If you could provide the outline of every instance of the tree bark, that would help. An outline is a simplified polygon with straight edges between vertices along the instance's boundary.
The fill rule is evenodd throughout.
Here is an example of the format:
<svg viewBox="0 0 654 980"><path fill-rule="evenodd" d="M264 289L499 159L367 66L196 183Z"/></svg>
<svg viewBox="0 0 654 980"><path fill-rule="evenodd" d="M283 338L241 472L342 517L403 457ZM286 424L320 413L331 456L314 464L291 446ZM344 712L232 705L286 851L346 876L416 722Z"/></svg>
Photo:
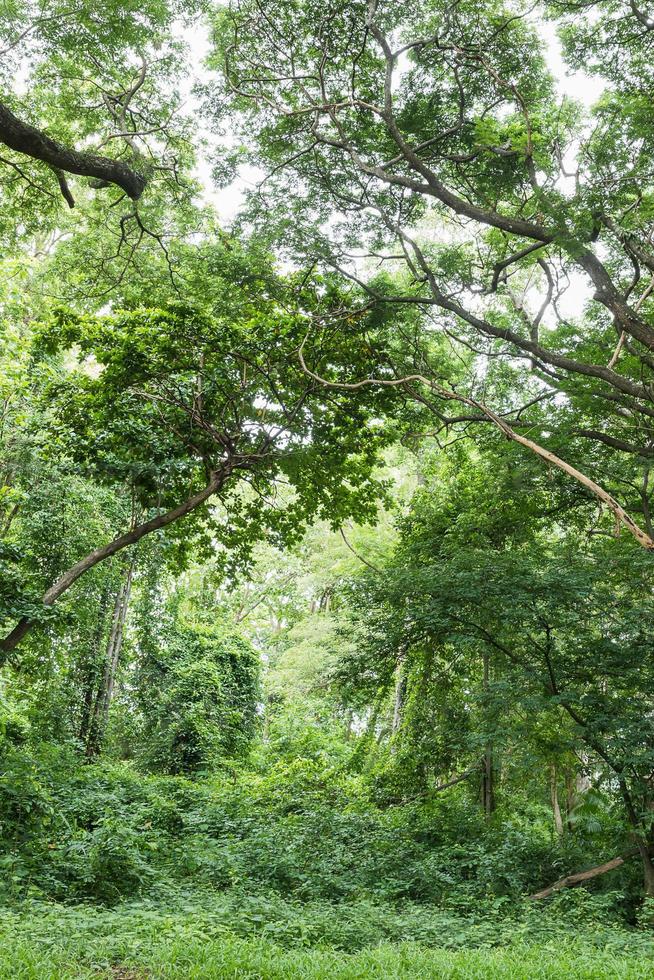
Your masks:
<svg viewBox="0 0 654 980"><path fill-rule="evenodd" d="M65 146L31 125L22 121L4 104L0 102L0 141L13 150L49 165L55 172L62 171L95 179L102 187L106 184L114 184L121 188L131 199L136 200L142 195L146 185L145 177L121 161L86 152L80 152Z"/></svg>
<svg viewBox="0 0 654 980"><path fill-rule="evenodd" d="M558 836L563 836L564 830L564 826L559 802L558 789L558 776L556 766L553 762L550 767L550 790L553 815L556 832Z"/></svg>
<svg viewBox="0 0 654 980"><path fill-rule="evenodd" d="M221 469L212 473L209 483L200 491L186 499L182 504L135 527L104 545L91 552L72 566L47 590L42 599L43 605L50 606L83 575L98 564L129 546L135 544L145 536L169 525L190 513L205 502L218 491L232 473L233 467L228 463ZM24 617L0 643L0 667L6 662L9 654L32 628L35 621Z"/></svg>
<svg viewBox="0 0 654 980"><path fill-rule="evenodd" d="M486 747L482 763L482 804L485 816L489 818L495 810L494 778L493 777L493 752L490 742Z"/></svg>
<svg viewBox="0 0 654 980"><path fill-rule="evenodd" d="M20 502L16 502L8 513L1 531L0 532L0 537L5 537L11 528L12 524L20 509Z"/></svg>
<svg viewBox="0 0 654 980"><path fill-rule="evenodd" d="M101 752L109 716L109 712L123 640L125 623L130 597L135 561L134 556L127 569L127 573L117 593L112 618L112 626L108 638L103 675L96 696L86 746L86 757L98 756Z"/></svg>

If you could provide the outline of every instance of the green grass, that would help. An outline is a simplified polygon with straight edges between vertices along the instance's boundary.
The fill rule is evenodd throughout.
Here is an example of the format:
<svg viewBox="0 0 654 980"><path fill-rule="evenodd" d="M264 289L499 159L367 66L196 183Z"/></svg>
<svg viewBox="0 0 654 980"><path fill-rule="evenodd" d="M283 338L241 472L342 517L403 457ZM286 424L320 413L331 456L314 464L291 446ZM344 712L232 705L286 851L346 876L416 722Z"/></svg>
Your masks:
<svg viewBox="0 0 654 980"><path fill-rule="evenodd" d="M224 938L204 943L198 940L191 943L181 940L154 942L118 961L107 962L100 947L82 950L63 945L45 951L32 943L18 941L12 948L0 947L0 977L13 980L67 980L87 978L112 978L116 980L211 980L221 978L288 980L305 977L314 980L360 980L375 978L505 978L515 980L532 980L536 978L565 978L589 980L593 978L654 978L654 961L574 948L565 949L521 947L507 949L461 951L429 950L410 945L381 946L350 955L318 950L287 951L268 943Z"/></svg>
<svg viewBox="0 0 654 980"><path fill-rule="evenodd" d="M317 944L309 929L304 939L295 935L285 945L265 934L274 922L257 921L248 936L235 936L236 917L231 927L222 919L212 919L201 906L190 903L173 911L142 904L121 905L114 909L33 902L0 911L0 980L163 980L208 980L230 978L285 980L364 980L368 978L508 978L519 980L538 978L617 978L654 978L654 948L648 931L607 930L604 934L587 924L576 933L527 939L507 930L498 946L498 938L483 940L479 934L471 934L468 947L455 935L456 922L451 918L441 934L441 942L430 947L416 942L380 942L349 952ZM443 948L455 942L458 948Z"/></svg>

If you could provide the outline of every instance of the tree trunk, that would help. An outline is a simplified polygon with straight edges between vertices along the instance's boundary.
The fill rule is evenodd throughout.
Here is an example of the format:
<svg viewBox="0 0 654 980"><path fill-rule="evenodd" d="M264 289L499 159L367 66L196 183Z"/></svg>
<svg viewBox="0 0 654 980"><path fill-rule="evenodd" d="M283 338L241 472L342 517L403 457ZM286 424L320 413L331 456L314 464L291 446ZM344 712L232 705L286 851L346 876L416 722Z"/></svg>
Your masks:
<svg viewBox="0 0 654 980"><path fill-rule="evenodd" d="M590 778L583 772L579 771L573 774L568 773L565 780L566 786L566 813L568 829L572 829L572 825L571 814L581 798L587 791L590 785ZM587 762L587 759L581 761Z"/></svg>
<svg viewBox="0 0 654 980"><path fill-rule="evenodd" d="M641 838L637 842L638 851L640 856L643 870L643 876L644 894L648 897L654 897L654 864L648 846Z"/></svg>
<svg viewBox="0 0 654 980"><path fill-rule="evenodd" d="M396 671L393 715L391 733L392 737L397 735L402 725L403 713L406 694L407 681L406 676L406 649L403 645L398 652ZM392 744L391 748L392 752L396 752L396 746Z"/></svg>
<svg viewBox="0 0 654 980"><path fill-rule="evenodd" d="M628 821L632 829L633 838L642 862L644 891L646 897L654 897L654 865L650 853L650 847L646 832L636 811L631 794L624 778L621 774L618 778L620 790L624 803Z"/></svg>
<svg viewBox="0 0 654 980"><path fill-rule="evenodd" d="M109 590L105 588L100 599L97 623L91 651L91 657L84 670L84 689L82 711L80 722L79 735L80 742L86 745L92 719L97 683L98 666L100 662L100 649L104 633L109 594Z"/></svg>
<svg viewBox="0 0 654 980"><path fill-rule="evenodd" d="M124 629L131 591L135 561L132 557L125 578L118 591L114 605L111 630L108 638L103 675L96 695L91 722L89 726L86 748L87 757L100 755L105 736L117 670L123 641Z"/></svg>
<svg viewBox="0 0 654 980"><path fill-rule="evenodd" d="M489 743L486 747L483 760L482 781L482 804L486 817L490 817L495 809L494 777L493 766L493 754L492 747Z"/></svg>
<svg viewBox="0 0 654 980"><path fill-rule="evenodd" d="M481 804L486 817L490 817L495 809L494 773L492 744L489 739L486 745L482 762ZM487 695L490 684L490 656L486 648L483 653L483 673L482 686L484 695Z"/></svg>
<svg viewBox="0 0 654 980"><path fill-rule="evenodd" d="M20 509L20 502L16 502L8 513L1 531L0 532L0 537L5 537L11 528L12 524Z"/></svg>
<svg viewBox="0 0 654 980"><path fill-rule="evenodd" d="M554 822L557 835L562 836L564 832L564 826L559 802L558 789L558 778L556 766L553 762L550 767L550 790L553 814Z"/></svg>

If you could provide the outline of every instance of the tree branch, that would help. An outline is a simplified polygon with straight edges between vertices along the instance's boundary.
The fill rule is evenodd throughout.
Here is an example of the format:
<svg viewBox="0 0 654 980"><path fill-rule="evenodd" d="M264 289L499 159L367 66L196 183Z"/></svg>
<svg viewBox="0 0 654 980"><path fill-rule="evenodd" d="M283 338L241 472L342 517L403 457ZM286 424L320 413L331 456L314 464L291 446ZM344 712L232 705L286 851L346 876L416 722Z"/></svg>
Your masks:
<svg viewBox="0 0 654 980"><path fill-rule="evenodd" d="M65 146L31 125L22 121L4 104L0 102L0 141L11 149L49 165L54 171L64 192L60 175L62 171L94 179L97 187L114 184L121 188L131 199L136 200L142 195L146 185L146 180L144 176L120 161L88 152L80 152ZM70 207L72 198L64 193Z"/></svg>
<svg viewBox="0 0 654 980"><path fill-rule="evenodd" d="M331 382L312 372L306 365L303 354L305 339L298 353L302 369L306 374L326 387L348 390L357 390L370 385L390 387L403 387L413 396L410 384L414 382L426 387L444 400L457 401L481 412L509 439L527 448L549 464L563 471L589 490L592 494L604 503L614 515L618 524L623 524L641 546L648 550L654 550L654 541L631 517L611 494L589 477L553 453L532 440L516 432L504 419L483 403L442 387L432 380L420 374L413 374L402 378L385 380L372 378L353 383Z"/></svg>
<svg viewBox="0 0 654 980"><path fill-rule="evenodd" d="M621 866L630 857L638 853L638 849L633 849L622 856L618 856L602 864L593 867L585 871L572 874L559 879L549 886L529 896L531 900L538 900L548 897L554 893L568 887L587 881L611 871Z"/></svg>
<svg viewBox="0 0 654 980"><path fill-rule="evenodd" d="M213 472L209 481L205 487L174 508L139 525L86 555L67 570L44 594L42 599L43 605L50 606L83 575L92 568L129 546L134 544L150 533L168 526L197 508L218 491L232 473L233 465L229 461L219 470ZM0 643L0 666L8 660L7 655L13 650L34 625L34 621L24 616L9 634Z"/></svg>

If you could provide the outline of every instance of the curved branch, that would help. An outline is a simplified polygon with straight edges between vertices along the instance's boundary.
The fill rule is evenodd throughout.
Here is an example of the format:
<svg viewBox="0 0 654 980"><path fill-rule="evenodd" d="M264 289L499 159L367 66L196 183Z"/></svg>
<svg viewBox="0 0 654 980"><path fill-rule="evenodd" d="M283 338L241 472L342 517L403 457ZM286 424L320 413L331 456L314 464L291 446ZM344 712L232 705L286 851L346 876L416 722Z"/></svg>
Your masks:
<svg viewBox="0 0 654 980"><path fill-rule="evenodd" d="M341 526L340 531L342 539L347 547L357 559L372 570L381 575L381 570L376 566L358 553L350 543L346 537L344 529Z"/></svg>
<svg viewBox="0 0 654 980"><path fill-rule="evenodd" d="M67 570L44 594L42 599L43 605L50 606L84 574L94 567L127 547L136 543L148 534L168 526L197 508L217 492L231 474L233 468L232 464L228 463L221 469L213 472L209 481L205 487L174 508L139 525L86 555ZM23 617L9 634L0 643L0 665L6 662L8 653L13 650L34 625L34 620Z"/></svg>
<svg viewBox="0 0 654 980"><path fill-rule="evenodd" d="M53 139L35 127L21 120L4 104L0 101L0 141L11 149L49 165L56 173L62 171L90 178L97 182L96 186L114 184L121 188L131 199L138 200L146 187L146 180L144 176L120 161L88 152L80 152L66 146Z"/></svg>
<svg viewBox="0 0 654 980"><path fill-rule="evenodd" d="M479 411L509 439L525 447L549 464L563 471L589 490L596 498L603 502L616 518L617 525L622 524L643 548L654 551L654 539L640 527L611 494L589 477L556 455L525 436L520 435L500 416L481 402L442 387L432 380L420 374L413 374L399 379L365 379L355 383L330 382L310 370L305 363L303 352L306 337L298 352L301 368L307 375L326 387L348 390L357 390L367 386L404 387L412 397L419 397L412 392L410 385L414 382L426 387L444 400L457 401Z"/></svg>

